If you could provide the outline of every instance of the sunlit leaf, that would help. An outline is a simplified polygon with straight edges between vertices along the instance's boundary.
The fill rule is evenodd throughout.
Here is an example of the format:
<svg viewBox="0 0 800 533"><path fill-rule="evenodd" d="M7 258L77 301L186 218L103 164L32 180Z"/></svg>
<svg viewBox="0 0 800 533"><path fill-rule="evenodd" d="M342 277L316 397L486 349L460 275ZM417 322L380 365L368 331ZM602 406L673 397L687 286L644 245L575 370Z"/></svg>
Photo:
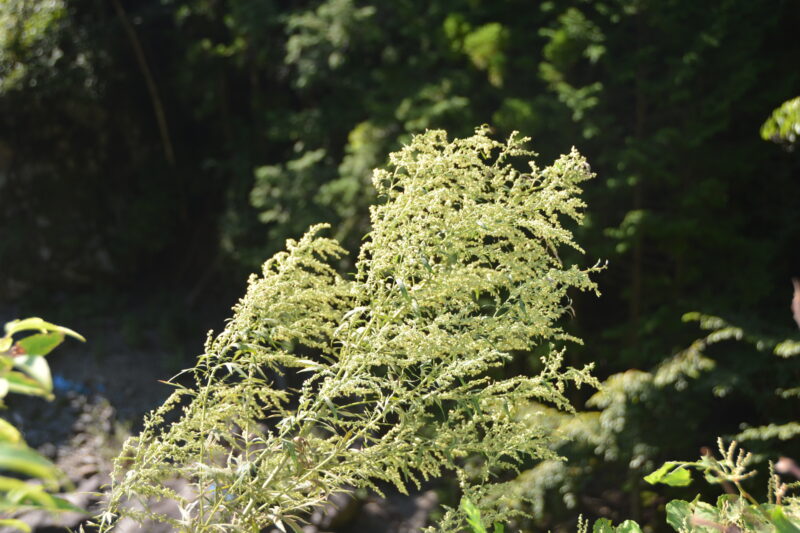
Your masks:
<svg viewBox="0 0 800 533"><path fill-rule="evenodd" d="M35 356L43 356L48 354L55 348L63 342L64 338L64 334L60 332L46 333L31 335L18 341L17 345L23 350L25 354Z"/></svg>
<svg viewBox="0 0 800 533"><path fill-rule="evenodd" d="M616 527L616 533L641 533L641 528L638 523L632 520L626 520Z"/></svg>
<svg viewBox="0 0 800 533"><path fill-rule="evenodd" d="M24 522L20 520L16 519L0 519L0 526L12 528L22 531L26 533L30 533L32 530L30 526Z"/></svg>
<svg viewBox="0 0 800 533"><path fill-rule="evenodd" d="M5 420L0 418L0 442L14 444L18 444L23 442L22 435L12 424Z"/></svg>
<svg viewBox="0 0 800 533"><path fill-rule="evenodd" d="M667 462L658 469L644 478L645 481L652 484L662 483L671 486L686 486L690 484L692 479L690 472L679 463L673 462Z"/></svg>
<svg viewBox="0 0 800 533"><path fill-rule="evenodd" d="M8 384L8 391L12 393L37 396L42 396L48 398L52 396L51 391L46 389L40 382L19 372L14 371L7 374L4 378Z"/></svg>
<svg viewBox="0 0 800 533"><path fill-rule="evenodd" d="M23 445L6 443L0 443L0 470L11 471L40 479L46 482L51 486L57 486L61 475L56 466L51 462L35 451Z"/></svg>
<svg viewBox="0 0 800 533"><path fill-rule="evenodd" d="M48 332L60 332L64 334L85 342L85 338L76 332L68 328L49 323L37 317L33 317L21 320L15 320L5 324L5 331L8 336L13 335L22 331L35 330L45 333Z"/></svg>
<svg viewBox="0 0 800 533"><path fill-rule="evenodd" d="M614 528L611 521L605 518L599 518L594 524L592 529L592 533L614 533Z"/></svg>

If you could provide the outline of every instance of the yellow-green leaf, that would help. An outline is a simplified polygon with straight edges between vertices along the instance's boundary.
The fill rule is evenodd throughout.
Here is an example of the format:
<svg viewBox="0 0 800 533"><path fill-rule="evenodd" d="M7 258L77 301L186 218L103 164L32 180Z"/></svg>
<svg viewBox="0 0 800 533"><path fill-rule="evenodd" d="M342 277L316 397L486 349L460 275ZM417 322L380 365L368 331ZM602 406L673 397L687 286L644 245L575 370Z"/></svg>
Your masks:
<svg viewBox="0 0 800 533"><path fill-rule="evenodd" d="M12 424L5 420L0 418L0 442L5 442L13 444L23 443L22 435Z"/></svg>
<svg viewBox="0 0 800 533"><path fill-rule="evenodd" d="M21 320L15 320L5 324L6 336L10 336L22 331L35 330L45 333L48 332L59 332L85 342L85 338L76 332L68 328L49 323L38 317L33 317Z"/></svg>
<svg viewBox="0 0 800 533"><path fill-rule="evenodd" d="M644 478L644 480L651 484L662 483L671 486L688 486L691 482L691 473L679 463L673 462L666 462L664 465Z"/></svg>
<svg viewBox="0 0 800 533"><path fill-rule="evenodd" d="M50 486L58 486L58 481L61 476L60 472L54 464L35 451L23 445L6 443L0 443L0 470L11 471L40 479L44 481Z"/></svg>
<svg viewBox="0 0 800 533"><path fill-rule="evenodd" d="M24 532L29 533L32 531L30 526L24 522L20 520L16 519L0 519L0 526L10 527Z"/></svg>

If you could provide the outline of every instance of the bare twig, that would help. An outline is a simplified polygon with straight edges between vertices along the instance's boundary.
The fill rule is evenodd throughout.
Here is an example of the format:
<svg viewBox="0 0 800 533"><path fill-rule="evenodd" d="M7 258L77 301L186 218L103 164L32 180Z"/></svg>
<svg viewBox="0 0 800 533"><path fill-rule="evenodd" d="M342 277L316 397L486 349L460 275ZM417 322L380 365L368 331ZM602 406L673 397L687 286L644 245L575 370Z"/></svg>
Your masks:
<svg viewBox="0 0 800 533"><path fill-rule="evenodd" d="M174 153L168 130L164 109L158 93L155 81L146 60L143 49L133 26L130 22L119 0L111 0L133 48L136 59L144 77L153 106L161 138L166 159L171 166L175 166L176 162Z"/></svg>

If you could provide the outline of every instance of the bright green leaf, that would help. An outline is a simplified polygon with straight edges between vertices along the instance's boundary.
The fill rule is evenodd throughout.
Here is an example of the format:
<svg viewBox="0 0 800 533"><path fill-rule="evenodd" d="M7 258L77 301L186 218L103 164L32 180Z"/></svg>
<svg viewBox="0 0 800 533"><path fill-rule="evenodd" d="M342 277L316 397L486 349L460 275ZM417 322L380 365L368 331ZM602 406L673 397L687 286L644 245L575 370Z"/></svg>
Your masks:
<svg viewBox="0 0 800 533"><path fill-rule="evenodd" d="M68 328L49 323L37 317L20 320L15 320L5 324L5 330L8 337L22 331L33 330L37 330L41 332L59 332L85 342L85 338L76 332Z"/></svg>
<svg viewBox="0 0 800 533"><path fill-rule="evenodd" d="M605 518L599 518L594 524L592 529L592 533L613 533L614 529L611 521Z"/></svg>
<svg viewBox="0 0 800 533"><path fill-rule="evenodd" d="M0 442L15 444L22 443L23 441L21 433L10 423L4 419L0 419Z"/></svg>
<svg viewBox="0 0 800 533"><path fill-rule="evenodd" d="M626 520L616 527L616 533L641 533L641 529L638 523L632 520Z"/></svg>
<svg viewBox="0 0 800 533"><path fill-rule="evenodd" d="M467 498L463 497L461 501L461 508L467 516L467 522L473 530L473 533L487 533L482 521L479 509Z"/></svg>
<svg viewBox="0 0 800 533"><path fill-rule="evenodd" d="M24 522L20 520L16 519L0 519L0 526L8 527L12 528L28 533L32 531L30 526Z"/></svg>
<svg viewBox="0 0 800 533"><path fill-rule="evenodd" d="M10 336L7 336L0 338L0 353L7 352L12 346L14 341L13 340Z"/></svg>
<svg viewBox="0 0 800 533"><path fill-rule="evenodd" d="M64 338L64 334L60 332L46 333L31 335L17 342L18 346L23 349L25 354L36 356L43 356L48 354L55 348L63 342Z"/></svg>
<svg viewBox="0 0 800 533"><path fill-rule="evenodd" d="M644 478L644 480L651 484L662 483L671 486L686 486L690 484L692 479L690 472L679 463L673 462L666 462L661 467Z"/></svg>
<svg viewBox="0 0 800 533"><path fill-rule="evenodd" d="M792 522L789 519L785 513L782 506L778 506L776 505L770 513L771 522L775 527L777 533L800 533L800 528Z"/></svg>

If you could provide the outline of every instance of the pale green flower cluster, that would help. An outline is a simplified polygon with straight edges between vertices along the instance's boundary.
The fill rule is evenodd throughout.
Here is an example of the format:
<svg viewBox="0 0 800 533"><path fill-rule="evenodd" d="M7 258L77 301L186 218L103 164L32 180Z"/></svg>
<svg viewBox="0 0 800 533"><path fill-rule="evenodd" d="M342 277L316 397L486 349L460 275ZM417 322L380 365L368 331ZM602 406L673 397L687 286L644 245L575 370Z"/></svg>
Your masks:
<svg viewBox="0 0 800 533"><path fill-rule="evenodd" d="M581 220L580 184L593 176L585 160L574 150L548 167L514 170L512 159L534 155L522 148L527 139L512 136L505 144L491 139L485 127L471 137L448 142L445 131L427 131L391 157L389 170L374 171L374 183L382 202L371 209L372 230L361 250L353 280L341 276L329 265L344 253L335 241L319 236L327 226L319 225L264 264L262 276L253 276L225 331L207 341L206 352L192 371L196 388L177 387L169 401L150 416L141 435L128 441L119 459L102 531L111 530L115 517L128 515L139 521L154 519L172 523L179 531L257 531L268 525L299 531L304 517L334 492L364 487L380 491L380 482L392 482L401 492L430 478L453 475L489 523L507 518L512 511L495 504L504 486L496 480L528 458L555 459L548 445L557 438L529 407L532 401L571 411L564 389L570 384L597 384L586 369L563 368L561 351L550 349L537 376L499 372L518 352L559 340L574 340L555 324L568 308L568 289L596 290L587 270L562 265L556 251L565 245L579 250L561 219ZM147 509L152 498L173 499L181 509L181 520L155 515ZM457 531L466 524L458 509L449 509L438 526L440 531ZM168 483L177 477L189 481L193 491L177 493Z"/></svg>

